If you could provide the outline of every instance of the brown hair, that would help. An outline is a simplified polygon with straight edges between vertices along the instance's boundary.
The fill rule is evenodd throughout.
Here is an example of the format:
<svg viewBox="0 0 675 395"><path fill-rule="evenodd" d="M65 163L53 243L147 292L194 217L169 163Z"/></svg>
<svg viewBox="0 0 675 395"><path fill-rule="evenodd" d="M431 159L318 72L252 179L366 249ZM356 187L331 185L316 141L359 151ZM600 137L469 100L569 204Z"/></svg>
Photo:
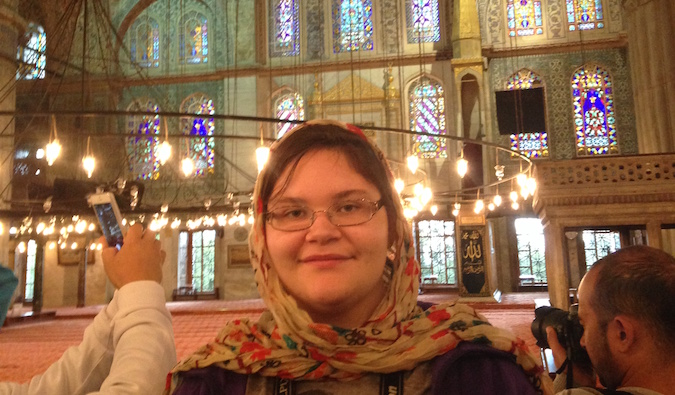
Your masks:
<svg viewBox="0 0 675 395"><path fill-rule="evenodd" d="M258 182L260 183L260 197L263 213L267 212L267 206L275 186L285 169L291 165L289 176L285 181L289 181L299 160L306 154L311 151L322 149L334 150L345 155L353 169L376 187L380 193L383 205L386 210L388 221L390 244L396 239L396 210L394 204L394 198L388 169L383 161L382 155L373 148L364 135L347 129L336 124L303 124L282 139L272 151Z"/></svg>
<svg viewBox="0 0 675 395"><path fill-rule="evenodd" d="M672 356L675 352L675 297L675 258L664 251L649 246L632 246L624 248L597 261L590 270L597 271L596 281L590 300L591 305L604 327L616 315L624 314L641 320L652 334L656 342L661 345L665 355Z"/></svg>

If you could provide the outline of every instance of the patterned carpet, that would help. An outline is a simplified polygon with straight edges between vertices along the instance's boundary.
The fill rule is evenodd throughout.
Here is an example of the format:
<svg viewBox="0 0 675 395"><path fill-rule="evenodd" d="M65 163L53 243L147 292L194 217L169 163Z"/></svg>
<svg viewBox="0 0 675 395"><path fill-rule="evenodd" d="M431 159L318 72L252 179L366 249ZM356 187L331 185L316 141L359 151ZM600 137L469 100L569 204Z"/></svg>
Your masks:
<svg viewBox="0 0 675 395"><path fill-rule="evenodd" d="M24 382L34 375L42 372L59 357L68 347L79 344L86 327L102 306L89 306L84 308L65 308L56 310L56 318L42 321L34 320L14 321L0 329L0 381ZM220 328L231 319L245 317L257 319L260 315L264 306L258 299L232 302L216 301L186 302L172 302L167 304L172 314L177 352L179 359L185 356L213 338ZM525 340L534 351L538 350L530 330L530 325L534 317L535 299L547 299L546 293L520 293L504 295L501 304L488 300L480 300L466 301L487 317L493 325L509 329ZM420 300L438 303L458 300L457 295L449 294L420 295Z"/></svg>

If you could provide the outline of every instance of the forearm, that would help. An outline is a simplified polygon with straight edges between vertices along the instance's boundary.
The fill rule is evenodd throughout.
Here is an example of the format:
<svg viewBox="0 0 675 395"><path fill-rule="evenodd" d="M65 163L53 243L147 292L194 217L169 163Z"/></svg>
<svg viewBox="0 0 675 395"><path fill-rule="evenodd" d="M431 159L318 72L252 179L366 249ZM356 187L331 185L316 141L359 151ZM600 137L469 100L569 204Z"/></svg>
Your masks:
<svg viewBox="0 0 675 395"><path fill-rule="evenodd" d="M144 281L131 283L118 290L110 304L96 316L93 323L86 329L82 343L78 346L69 348L59 360L47 369L45 373L35 377L27 384L0 383L0 394L24 395L43 394L65 395L94 393L107 394L150 394L159 393L163 390L166 374L175 364L175 347L170 315L166 309L163 288L155 282Z"/></svg>

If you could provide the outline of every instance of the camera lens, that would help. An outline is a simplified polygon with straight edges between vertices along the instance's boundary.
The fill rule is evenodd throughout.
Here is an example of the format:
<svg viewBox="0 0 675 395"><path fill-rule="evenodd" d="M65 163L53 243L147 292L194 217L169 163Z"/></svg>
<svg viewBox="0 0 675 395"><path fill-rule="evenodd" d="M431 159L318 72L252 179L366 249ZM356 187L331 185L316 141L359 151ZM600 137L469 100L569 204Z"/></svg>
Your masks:
<svg viewBox="0 0 675 395"><path fill-rule="evenodd" d="M554 328L558 336L558 340L562 345L566 345L565 327L568 317L568 312L563 310L548 306L543 306L535 309L535 318L531 325L531 330L533 335L537 341L537 345L542 348L549 348L546 332L546 328L550 326Z"/></svg>

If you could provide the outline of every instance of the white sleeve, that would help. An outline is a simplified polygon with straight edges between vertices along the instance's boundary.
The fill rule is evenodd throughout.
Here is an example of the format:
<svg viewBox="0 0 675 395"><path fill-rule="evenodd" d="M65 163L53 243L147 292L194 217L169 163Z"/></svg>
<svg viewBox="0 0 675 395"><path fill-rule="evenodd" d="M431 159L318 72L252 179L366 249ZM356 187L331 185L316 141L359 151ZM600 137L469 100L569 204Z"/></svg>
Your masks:
<svg viewBox="0 0 675 395"><path fill-rule="evenodd" d="M13 383L0 383L0 394L23 395L51 394L58 395L85 394L161 394L164 390L167 372L176 364L175 347L171 317L166 308L163 288L154 281L138 281L126 285L117 291L112 301L95 317L94 322L85 329L83 341L77 346L67 349L59 360L50 366L44 374L35 377L29 382L21 385Z"/></svg>

